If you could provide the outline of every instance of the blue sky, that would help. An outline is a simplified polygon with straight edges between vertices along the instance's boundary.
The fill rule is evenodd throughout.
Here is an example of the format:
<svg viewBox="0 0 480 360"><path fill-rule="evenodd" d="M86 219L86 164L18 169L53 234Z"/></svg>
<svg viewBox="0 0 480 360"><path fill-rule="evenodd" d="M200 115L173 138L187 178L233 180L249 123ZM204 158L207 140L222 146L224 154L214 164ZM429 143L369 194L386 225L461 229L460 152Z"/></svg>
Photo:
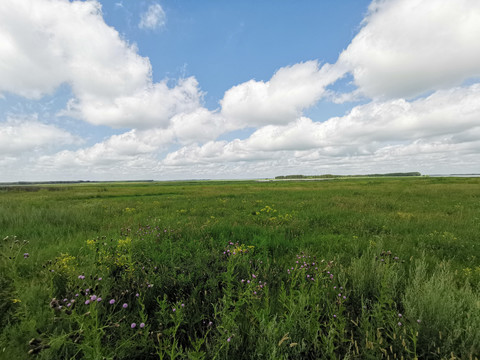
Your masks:
<svg viewBox="0 0 480 360"><path fill-rule="evenodd" d="M480 3L475 0L227 1L130 1L4 0L0 5L0 169L0 181L180 179L203 178L259 178L290 174L358 174L417 170L425 174L480 172L480 11Z"/></svg>

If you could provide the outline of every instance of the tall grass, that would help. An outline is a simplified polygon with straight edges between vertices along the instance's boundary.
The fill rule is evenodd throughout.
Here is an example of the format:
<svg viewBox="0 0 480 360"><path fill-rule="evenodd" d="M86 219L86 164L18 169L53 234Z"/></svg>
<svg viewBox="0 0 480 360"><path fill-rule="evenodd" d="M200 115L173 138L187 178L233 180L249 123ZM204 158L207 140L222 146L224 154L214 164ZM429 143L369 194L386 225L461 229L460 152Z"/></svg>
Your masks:
<svg viewBox="0 0 480 360"><path fill-rule="evenodd" d="M480 353L480 273L478 245L480 202L480 179L417 179L353 179L340 181L272 183L224 182L125 184L40 187L32 191L5 187L0 193L0 243L0 322L0 358L81 359L246 359L389 358L477 358Z"/></svg>

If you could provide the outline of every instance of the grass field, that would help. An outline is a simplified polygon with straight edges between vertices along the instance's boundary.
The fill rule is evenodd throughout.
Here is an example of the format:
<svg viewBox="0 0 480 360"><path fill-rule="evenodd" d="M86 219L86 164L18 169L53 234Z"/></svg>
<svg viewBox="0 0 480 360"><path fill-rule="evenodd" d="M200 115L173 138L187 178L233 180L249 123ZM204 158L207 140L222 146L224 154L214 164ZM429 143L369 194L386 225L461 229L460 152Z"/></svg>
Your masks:
<svg viewBox="0 0 480 360"><path fill-rule="evenodd" d="M90 184L0 187L0 359L316 359L321 358L384 359L474 359L480 357L480 178L377 178L318 181L260 182L247 181Z"/></svg>

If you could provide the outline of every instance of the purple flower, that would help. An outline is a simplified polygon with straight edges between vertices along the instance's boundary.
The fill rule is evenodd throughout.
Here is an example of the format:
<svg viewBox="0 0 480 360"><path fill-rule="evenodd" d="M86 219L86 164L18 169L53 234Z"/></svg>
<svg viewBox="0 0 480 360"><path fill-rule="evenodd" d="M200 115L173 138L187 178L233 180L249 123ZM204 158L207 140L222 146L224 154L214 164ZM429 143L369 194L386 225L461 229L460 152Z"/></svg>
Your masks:
<svg viewBox="0 0 480 360"><path fill-rule="evenodd" d="M402 326L402 323L400 322L398 322L398 326Z"/></svg>
<svg viewBox="0 0 480 360"><path fill-rule="evenodd" d="M29 257L29 253L24 253L23 255L25 259Z"/></svg>
<svg viewBox="0 0 480 360"><path fill-rule="evenodd" d="M102 277L100 277L99 276L98 281L102 281Z"/></svg>
<svg viewBox="0 0 480 360"><path fill-rule="evenodd" d="M115 299L112 299L108 302L112 305L115 303Z"/></svg>
<svg viewBox="0 0 480 360"><path fill-rule="evenodd" d="M97 302L101 302L102 300L101 296L100 298L99 296L97 299Z"/></svg>
<svg viewBox="0 0 480 360"><path fill-rule="evenodd" d="M140 325L140 328L144 328L145 327L145 323L141 322L143 323L140 323L139 327Z"/></svg>
<svg viewBox="0 0 480 360"><path fill-rule="evenodd" d="M398 317L401 318L402 316L401 312L400 314L399 312Z"/></svg>
<svg viewBox="0 0 480 360"><path fill-rule="evenodd" d="M131 326L132 329L136 327L136 323L132 323Z"/></svg>
<svg viewBox="0 0 480 360"><path fill-rule="evenodd" d="M139 297L139 293L136 293L136 297Z"/></svg>
<svg viewBox="0 0 480 360"><path fill-rule="evenodd" d="M185 305L183 302L181 305L182 309Z"/></svg>
<svg viewBox="0 0 480 360"><path fill-rule="evenodd" d="M80 275L79 274L78 279L82 279L82 280L86 277L84 275Z"/></svg>
<svg viewBox="0 0 480 360"><path fill-rule="evenodd" d="M334 314L333 317L336 318L338 316Z"/></svg>
<svg viewBox="0 0 480 360"><path fill-rule="evenodd" d="M90 298L91 301L95 301L97 298L97 296L96 295L92 295Z"/></svg>
<svg viewBox="0 0 480 360"><path fill-rule="evenodd" d="M231 337L230 336L227 340L227 342L230 342L231 341Z"/></svg>
<svg viewBox="0 0 480 360"><path fill-rule="evenodd" d="M90 291L91 290L87 288L85 291L85 292L87 295Z"/></svg>
<svg viewBox="0 0 480 360"><path fill-rule="evenodd" d="M91 301L87 299L85 302L85 305L88 305L90 302Z"/></svg>
<svg viewBox="0 0 480 360"><path fill-rule="evenodd" d="M174 312L177 310L174 308L171 310Z"/></svg>
<svg viewBox="0 0 480 360"><path fill-rule="evenodd" d="M125 302L122 306L123 308L127 308L128 306L127 302L126 304Z"/></svg>
<svg viewBox="0 0 480 360"><path fill-rule="evenodd" d="M78 292L76 295L75 293L75 297L78 297L79 296Z"/></svg>

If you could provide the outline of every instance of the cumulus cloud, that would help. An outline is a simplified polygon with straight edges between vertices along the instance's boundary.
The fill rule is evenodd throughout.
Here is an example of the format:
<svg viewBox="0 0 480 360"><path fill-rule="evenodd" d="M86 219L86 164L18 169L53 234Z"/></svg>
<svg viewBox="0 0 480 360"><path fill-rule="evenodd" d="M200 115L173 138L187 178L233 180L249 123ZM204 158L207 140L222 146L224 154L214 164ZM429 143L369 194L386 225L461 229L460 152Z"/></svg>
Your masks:
<svg viewBox="0 0 480 360"><path fill-rule="evenodd" d="M42 123L38 120L36 116L30 116L25 118L10 118L5 122L0 123L0 153L3 155L18 156L22 154L40 150L41 149L55 149L62 145L79 144L82 142L80 138L56 126Z"/></svg>
<svg viewBox="0 0 480 360"><path fill-rule="evenodd" d="M100 97L90 93L86 94L78 99L74 99L69 102L66 110L61 112L62 115L68 115L83 118L96 125L104 125L115 127L152 128L160 127L164 128L168 126L172 117L177 114L193 111L201 107L202 92L198 89L198 83L194 77L179 80L175 87L169 88L166 81L152 84L127 94L109 98Z"/></svg>
<svg viewBox="0 0 480 360"><path fill-rule="evenodd" d="M221 101L221 113L231 122L233 127L261 126L268 124L285 124L300 116L304 110L314 105L325 93L325 87L344 74L340 67L326 64L321 67L317 61L308 61L279 69L268 82L251 80L233 87L227 91Z"/></svg>
<svg viewBox="0 0 480 360"><path fill-rule="evenodd" d="M480 3L476 0L389 0L374 0L369 8L369 13L364 20L364 25L348 47L340 56L337 64L344 66L353 74L355 83L364 95L371 98L413 97L429 91L460 85L466 79L480 75L480 43L477 38L480 33Z"/></svg>
<svg viewBox="0 0 480 360"><path fill-rule="evenodd" d="M456 150L465 147L478 151L477 138L468 134L478 133L480 113L480 84L475 84L468 87L439 91L428 97L411 102L401 99L396 99L383 102L375 102L355 107L345 116L332 118L324 122L315 122L310 119L303 117L284 125L270 125L259 128L248 138L243 140L237 139L230 142L222 141L211 141L202 146L194 145L184 147L168 155L165 159L165 164L174 165L207 162L240 161L278 157L280 153L290 152L291 156L302 158L310 161L324 157L350 158L384 153L389 149L396 149L391 155L399 154L399 149L411 148L417 140L430 145L416 148L426 152L436 148L436 144L447 144Z"/></svg>
<svg viewBox="0 0 480 360"><path fill-rule="evenodd" d="M0 3L0 74L0 93L8 92L35 99L51 93L63 82L70 85L75 96L70 102L65 114L78 117L96 125L107 125L113 127L132 127L167 126L169 118L178 112L190 111L199 106L202 94L194 77L181 80L173 87L169 87L166 82L152 83L152 71L149 59L138 55L136 46L126 42L115 29L106 25L103 19L100 5L97 1L71 2L64 0L5 0Z"/></svg>
<svg viewBox="0 0 480 360"><path fill-rule="evenodd" d="M141 14L141 19L139 24L139 28L144 29L151 29L151 30L164 27L166 23L166 15L163 9L160 4L156 3L151 5L150 5L145 13Z"/></svg>

